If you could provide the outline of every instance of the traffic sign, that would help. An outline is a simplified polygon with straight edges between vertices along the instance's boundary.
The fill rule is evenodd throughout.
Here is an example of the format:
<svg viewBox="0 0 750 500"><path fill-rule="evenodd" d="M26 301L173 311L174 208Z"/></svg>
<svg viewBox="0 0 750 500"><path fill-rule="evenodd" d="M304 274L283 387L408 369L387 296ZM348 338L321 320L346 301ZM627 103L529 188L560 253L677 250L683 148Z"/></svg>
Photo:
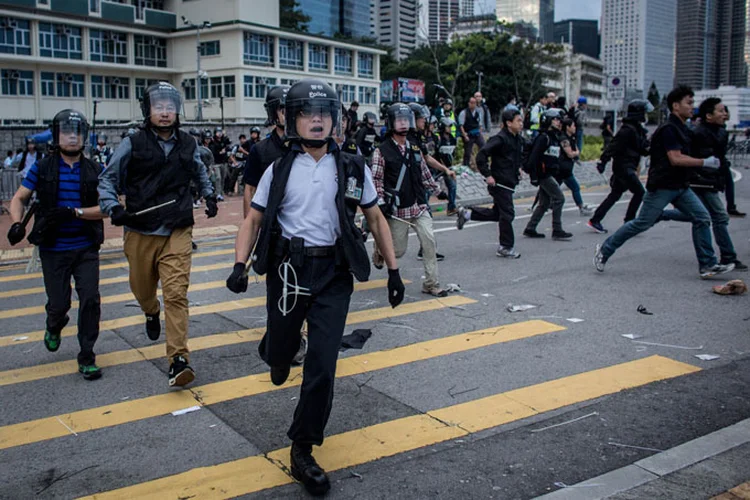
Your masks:
<svg viewBox="0 0 750 500"><path fill-rule="evenodd" d="M610 76L607 81L607 93L608 99L613 100L624 99L626 91L625 86L625 77L621 76Z"/></svg>

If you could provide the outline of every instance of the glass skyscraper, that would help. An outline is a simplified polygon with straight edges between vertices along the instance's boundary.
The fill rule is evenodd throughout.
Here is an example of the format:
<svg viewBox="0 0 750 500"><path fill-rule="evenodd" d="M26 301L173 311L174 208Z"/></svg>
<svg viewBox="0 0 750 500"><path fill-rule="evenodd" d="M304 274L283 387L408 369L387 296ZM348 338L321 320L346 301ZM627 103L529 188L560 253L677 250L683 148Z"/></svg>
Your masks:
<svg viewBox="0 0 750 500"><path fill-rule="evenodd" d="M310 17L309 28L310 33L333 37L336 33L355 38L370 37L370 0L335 0L331 1L317 0L298 0L301 11Z"/></svg>
<svg viewBox="0 0 750 500"><path fill-rule="evenodd" d="M554 35L554 0L497 0L496 9L498 20L515 24L520 23L525 29L530 28L526 31L528 38L534 38L541 42L552 42Z"/></svg>

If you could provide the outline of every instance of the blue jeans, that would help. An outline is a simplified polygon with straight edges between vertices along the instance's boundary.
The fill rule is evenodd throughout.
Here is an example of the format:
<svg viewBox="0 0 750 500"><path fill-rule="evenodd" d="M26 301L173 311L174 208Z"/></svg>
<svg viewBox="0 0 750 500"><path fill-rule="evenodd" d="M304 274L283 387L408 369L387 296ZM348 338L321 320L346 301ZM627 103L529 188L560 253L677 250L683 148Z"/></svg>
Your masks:
<svg viewBox="0 0 750 500"><path fill-rule="evenodd" d="M443 177L445 183L448 190L448 197L447 210L452 210L456 209L457 185L456 180L449 176L441 173L439 176L435 176L435 181ZM431 214L430 203L430 199L433 193L427 189L426 194L426 203Z"/></svg>
<svg viewBox="0 0 750 500"><path fill-rule="evenodd" d="M701 201L710 214L714 238L720 250L721 262L733 262L738 258L728 231L729 216L718 192L699 190L694 192ZM662 220L670 220L687 222L691 222L691 218L680 210L670 209L663 212Z"/></svg>
<svg viewBox="0 0 750 500"><path fill-rule="evenodd" d="M583 206L583 202L580 190L580 186L577 180L574 175L571 175L562 181L570 190L576 206L581 207Z"/></svg>
<svg viewBox="0 0 750 500"><path fill-rule="evenodd" d="M677 190L661 189L650 191L645 194L641 208L636 218L626 223L605 241L601 249L603 255L607 260L629 239L647 230L659 221L665 207L671 202L679 210L687 215L692 222L692 234L693 242L700 269L710 268L718 263L713 249L710 226L711 220L710 215L699 198L692 190L686 188Z"/></svg>
<svg viewBox="0 0 750 500"><path fill-rule="evenodd" d="M583 127L576 129L576 138L577 150L582 152L583 146L584 132Z"/></svg>

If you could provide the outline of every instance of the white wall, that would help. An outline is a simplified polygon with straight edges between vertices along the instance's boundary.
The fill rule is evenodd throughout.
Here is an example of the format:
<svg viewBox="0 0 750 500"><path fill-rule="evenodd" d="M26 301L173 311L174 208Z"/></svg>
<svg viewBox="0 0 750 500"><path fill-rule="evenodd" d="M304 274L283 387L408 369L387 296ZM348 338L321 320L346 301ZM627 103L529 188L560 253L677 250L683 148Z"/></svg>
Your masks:
<svg viewBox="0 0 750 500"><path fill-rule="evenodd" d="M176 13L178 28L182 23L180 16L184 16L194 23L198 24L207 21L214 23L229 21L240 20L277 28L279 27L279 0L171 0L171 10Z"/></svg>

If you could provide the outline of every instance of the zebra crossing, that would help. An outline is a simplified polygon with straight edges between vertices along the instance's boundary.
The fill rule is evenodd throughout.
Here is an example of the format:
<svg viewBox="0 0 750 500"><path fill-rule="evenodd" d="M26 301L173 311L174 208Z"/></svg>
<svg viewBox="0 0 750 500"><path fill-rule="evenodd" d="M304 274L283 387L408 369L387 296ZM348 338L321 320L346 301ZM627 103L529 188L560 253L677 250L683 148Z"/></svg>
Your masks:
<svg viewBox="0 0 750 500"><path fill-rule="evenodd" d="M126 289L127 276L102 276L102 319L97 361L105 375L99 382L85 382L77 375L75 326L66 327L60 353L43 351L44 296L39 276L0 271L0 394L4 409L0 419L0 497L27 498L42 489L49 497L120 498L231 498L294 483L289 473L289 453L284 438L301 380L301 368L293 369L286 385L275 387L255 350L264 331L265 299L262 282L241 299L227 293L216 271L232 268L225 261L231 247L196 253L190 290L191 346L199 378L186 390L167 390L163 343L148 341L140 331L144 319L139 310L126 307L134 300ZM374 279L356 286L346 332L359 327L377 330L363 350L341 352L337 372L337 398L326 441L315 454L322 466L333 472L466 437L476 433L644 385L698 372L697 366L656 354L595 367L582 361L578 370L531 382L518 372L524 360L504 359L514 369L506 371L487 362L488 354L501 357L517 345L559 343L576 334L579 325L556 320L506 317L481 328L472 328L471 313L483 308L482 297L456 294L443 299L409 296L402 306L391 310L385 299L386 280ZM478 390L461 386L461 375L471 368L503 374L503 383L487 383ZM103 274L123 273L127 266L121 258L101 265ZM458 390L438 395L444 385L455 385ZM433 329L420 328L428 319Z"/></svg>

